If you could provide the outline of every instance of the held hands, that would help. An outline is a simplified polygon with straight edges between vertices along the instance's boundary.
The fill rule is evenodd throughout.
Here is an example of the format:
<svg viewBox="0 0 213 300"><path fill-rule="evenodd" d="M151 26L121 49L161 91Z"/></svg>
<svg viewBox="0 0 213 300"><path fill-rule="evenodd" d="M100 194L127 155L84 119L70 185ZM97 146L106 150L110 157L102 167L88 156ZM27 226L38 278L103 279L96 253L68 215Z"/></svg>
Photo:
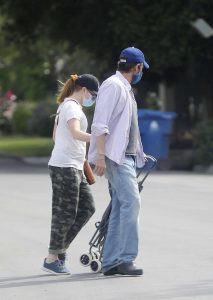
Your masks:
<svg viewBox="0 0 213 300"><path fill-rule="evenodd" d="M98 174L96 175L99 176L103 176L105 172L106 166L105 160L105 156L103 155L98 155L96 162L96 167L95 165L94 173Z"/></svg>

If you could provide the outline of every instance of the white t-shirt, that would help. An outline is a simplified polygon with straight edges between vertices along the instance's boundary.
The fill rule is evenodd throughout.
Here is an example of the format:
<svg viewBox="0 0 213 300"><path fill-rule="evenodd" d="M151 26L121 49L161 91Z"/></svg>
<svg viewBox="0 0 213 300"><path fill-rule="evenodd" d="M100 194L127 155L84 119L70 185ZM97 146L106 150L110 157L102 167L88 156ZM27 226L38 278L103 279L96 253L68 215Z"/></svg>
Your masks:
<svg viewBox="0 0 213 300"><path fill-rule="evenodd" d="M68 126L68 121L72 119L78 119L80 122L80 130L86 132L88 124L86 117L84 113L80 104L74 100L70 98L66 98L63 103L58 106L57 115L55 120L56 124L59 123L56 127L55 138L55 144L48 165L52 166L61 167L73 167L79 170L83 170L83 164L85 159L86 151L86 142L81 141L74 139L70 130Z"/></svg>

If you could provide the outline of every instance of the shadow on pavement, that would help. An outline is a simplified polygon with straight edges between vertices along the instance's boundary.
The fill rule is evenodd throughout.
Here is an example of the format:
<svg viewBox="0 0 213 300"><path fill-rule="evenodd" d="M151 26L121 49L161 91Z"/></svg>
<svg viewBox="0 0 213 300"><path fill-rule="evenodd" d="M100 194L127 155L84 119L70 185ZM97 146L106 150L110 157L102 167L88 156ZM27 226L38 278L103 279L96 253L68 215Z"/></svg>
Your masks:
<svg viewBox="0 0 213 300"><path fill-rule="evenodd" d="M57 281L62 283L69 282L83 281L98 280L104 279L115 278L115 276L114 276L106 277L104 276L100 273L79 273L81 274L67 275L59 275L57 276L53 274L48 274L36 275L28 276L12 277L4 278L0 279L0 288L11 288L16 287L33 286L40 285L53 284ZM123 277L121 276L116 276L117 277Z"/></svg>
<svg viewBox="0 0 213 300"><path fill-rule="evenodd" d="M96 280L106 280L122 278L125 280L125 278L133 277L136 278L135 276L121 276L123 275L109 276L105 277L100 273L79 273L81 274L68 275L64 275L56 276L52 274L47 274L17 277L4 278L0 279L0 288L8 289L13 288L25 287L30 286L45 285L59 283L67 283L87 281ZM144 291L146 295L146 300L160 299L164 299L183 298L190 297L208 296L213 295L213 280L205 280L207 281L196 282L193 284L189 284L177 286L172 289L164 290L166 289L161 289L157 292L148 293ZM138 279L140 280L144 278L139 276Z"/></svg>

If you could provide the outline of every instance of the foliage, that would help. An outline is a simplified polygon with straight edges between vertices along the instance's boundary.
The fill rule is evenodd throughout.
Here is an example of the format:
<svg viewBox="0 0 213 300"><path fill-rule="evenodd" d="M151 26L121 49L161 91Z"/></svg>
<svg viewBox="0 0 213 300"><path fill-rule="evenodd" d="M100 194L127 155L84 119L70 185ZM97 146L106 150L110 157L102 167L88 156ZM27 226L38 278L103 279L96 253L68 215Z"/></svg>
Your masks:
<svg viewBox="0 0 213 300"><path fill-rule="evenodd" d="M195 135L196 153L196 161L199 163L207 165L213 163L213 121L211 120L207 120L209 121L202 122L197 125L195 129Z"/></svg>
<svg viewBox="0 0 213 300"><path fill-rule="evenodd" d="M29 124L32 113L34 106L30 103L19 103L16 108L14 112L13 117L11 122L12 124L13 132L19 134L29 134Z"/></svg>
<svg viewBox="0 0 213 300"><path fill-rule="evenodd" d="M7 43L5 39L0 35L0 93L4 94L7 89L12 89L18 97L18 99L28 99L31 101L39 101L44 99L49 92L51 86L52 87L53 78L52 73L50 68L48 68L49 62L46 62L46 58L43 53L42 49L37 46L26 48L17 47L14 43Z"/></svg>
<svg viewBox="0 0 213 300"><path fill-rule="evenodd" d="M34 135L48 137L52 136L52 134L54 123L54 117L51 117L51 115L55 114L57 109L57 104L49 101L45 101L47 102L42 102L37 105L33 111L31 117L29 121L29 134Z"/></svg>
<svg viewBox="0 0 213 300"><path fill-rule="evenodd" d="M12 130L11 127L10 121L4 116L2 111L0 109L0 134L4 133L9 134L10 134Z"/></svg>
<svg viewBox="0 0 213 300"><path fill-rule="evenodd" d="M160 110L161 108L161 104L158 98L156 93L154 92L149 92L148 94L147 92L147 97L145 99L145 105L144 103L145 108L156 110Z"/></svg>
<svg viewBox="0 0 213 300"><path fill-rule="evenodd" d="M12 130L10 121L7 116L8 109L10 108L9 101L4 97L0 97L0 134L4 133L8 134L11 133L11 129Z"/></svg>
<svg viewBox="0 0 213 300"><path fill-rule="evenodd" d="M19 98L37 101L43 101L49 94L54 92L56 87L55 83L58 78L63 78L72 72L79 73L90 72L103 78L115 68L117 59L122 48L132 45L143 49L147 60L150 64L150 69L146 77L156 76L160 79L166 79L167 83L174 83L178 76L193 79L199 82L199 91L206 100L209 115L213 115L212 99L213 95L211 70L213 69L213 38L203 39L189 23L199 18L203 18L213 27L213 22L212 18L213 2L208 0L179 1L161 0L116 0L112 1L104 0L84 0L80 1L54 0L38 1L28 0L0 0L0 84L3 89L12 87ZM61 69L56 67L61 63Z"/></svg>
<svg viewBox="0 0 213 300"><path fill-rule="evenodd" d="M49 117L55 113L57 108L57 104L51 101L44 101L37 104L32 102L23 102L18 104L15 110L12 120L12 124L13 132L17 134L22 134L34 136L41 136L48 137L52 136L53 125L54 123L54 118Z"/></svg>
<svg viewBox="0 0 213 300"><path fill-rule="evenodd" d="M138 0L116 0L112 1L104 0L103 1L95 0L70 1L64 0L59 1L53 0L48 0L44 1L22 0L16 1L12 0L2 1L1 5L3 13L6 17L2 25L3 30L7 33L8 39L12 39L26 44L41 38L42 36L60 43L64 41L68 43L71 52L73 49L73 45L80 45L99 56L99 60L105 60L114 64L112 57L116 60L122 47L129 45L136 45L144 49L145 53L152 63L152 68L156 71L179 67L185 67L186 63L192 61L197 62L199 57L205 59L205 54L212 62L213 54L209 52L209 47L213 45L211 40L203 42L201 37L190 27L190 22L199 17L205 18L211 24L212 16L213 2L208 0L198 0L188 1L182 0L176 1L164 0L160 1Z"/></svg>

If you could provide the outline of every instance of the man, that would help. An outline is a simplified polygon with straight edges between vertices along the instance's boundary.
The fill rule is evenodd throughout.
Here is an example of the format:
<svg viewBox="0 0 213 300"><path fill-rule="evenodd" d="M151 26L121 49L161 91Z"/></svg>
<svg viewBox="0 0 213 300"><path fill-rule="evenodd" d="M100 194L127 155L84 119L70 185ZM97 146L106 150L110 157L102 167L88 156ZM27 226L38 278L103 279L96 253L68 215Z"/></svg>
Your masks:
<svg viewBox="0 0 213 300"><path fill-rule="evenodd" d="M120 55L116 74L110 77L103 82L99 90L96 105L92 127L92 134L89 152L89 161L95 165L95 172L98 176L102 176L105 172L111 187L112 207L104 249L102 267L103 274L106 276L117 274L128 275L143 275L143 270L135 266L134 261L138 253L138 246L139 234L138 229L139 221L140 199L136 175L136 167L143 167L145 160L138 127L137 106L132 90L131 84L136 84L141 80L143 68L149 68L142 51L134 47L130 47L123 50Z"/></svg>

